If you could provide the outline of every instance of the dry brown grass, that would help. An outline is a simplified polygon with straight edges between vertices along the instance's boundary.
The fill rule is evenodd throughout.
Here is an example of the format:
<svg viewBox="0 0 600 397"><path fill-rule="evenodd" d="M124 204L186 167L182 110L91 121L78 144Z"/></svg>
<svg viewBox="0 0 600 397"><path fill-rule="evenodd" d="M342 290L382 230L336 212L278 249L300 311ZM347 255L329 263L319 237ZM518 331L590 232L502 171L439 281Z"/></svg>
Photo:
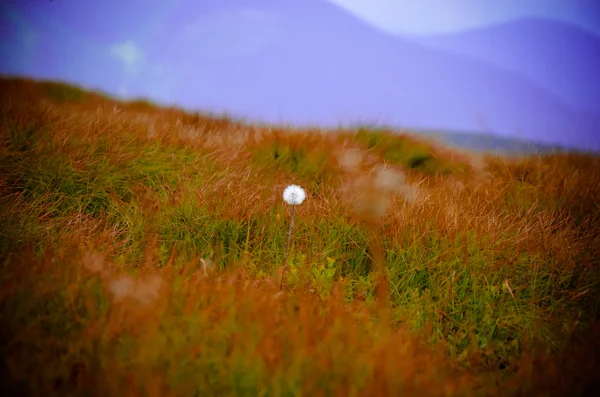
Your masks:
<svg viewBox="0 0 600 397"><path fill-rule="evenodd" d="M341 131L325 134L317 129L298 130L248 125L230 120L159 108L143 102L118 103L97 95L25 81L3 80L0 98L0 190L2 354L5 358L4 383L16 393L55 395L531 395L577 395L592 383L598 364L596 333L600 300L600 158L573 154L515 159L459 153L409 136ZM280 198L284 187L295 182L306 188L308 199L298 208L286 290L278 291L289 211ZM208 258L216 265L205 272Z"/></svg>

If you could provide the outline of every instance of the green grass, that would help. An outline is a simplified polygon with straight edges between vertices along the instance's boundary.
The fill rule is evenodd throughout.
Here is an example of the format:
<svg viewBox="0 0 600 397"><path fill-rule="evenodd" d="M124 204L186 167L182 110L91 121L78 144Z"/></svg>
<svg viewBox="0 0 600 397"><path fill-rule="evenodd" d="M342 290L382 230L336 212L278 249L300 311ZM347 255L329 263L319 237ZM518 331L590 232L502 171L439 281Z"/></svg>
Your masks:
<svg viewBox="0 0 600 397"><path fill-rule="evenodd" d="M26 95L26 82L19 81L16 105L2 112L0 171L0 279L5 287L0 295L4 365L12 371L6 385L35 394L82 395L160 394L191 395L428 395L477 395L568 394L590 382L585 364L596 352L585 336L594 331L600 305L599 226L597 157L557 155L516 160L488 157L486 176L470 174L468 163L414 138L366 130L329 140L311 131L288 133L264 129L258 139L243 138L230 141L232 121L180 114L135 104L116 114L104 102L48 104L38 100L46 95L57 101L68 86L55 91ZM419 193L416 200L405 202L401 192L376 191L374 198L389 197L389 206L375 224L357 209L356 198L363 191L352 183L375 175L366 163L351 175L338 166L335 156L349 142L361 145L373 162L395 164ZM297 208L284 292L278 291L291 211L281 198L284 187L297 182L308 190L307 201ZM181 139L181 131L191 126L203 131L201 138ZM215 271L204 278L201 258L215 262ZM374 261L381 244L384 267L380 273ZM146 121L135 121L141 107L150 115ZM162 126L149 138L146 123ZM217 149L207 137L224 140Z"/></svg>
<svg viewBox="0 0 600 397"><path fill-rule="evenodd" d="M66 85L62 84L50 83L46 83L41 85L41 87L46 95L53 100L60 102L81 102L84 98L86 93L83 89L76 87Z"/></svg>
<svg viewBox="0 0 600 397"><path fill-rule="evenodd" d="M431 175L438 173L444 175L448 175L466 170L466 165L458 162L447 162L437 156L431 149L430 145L422 142L416 142L404 136L400 136L394 135L386 131L382 131L359 128L354 136L356 141L381 155L383 159L395 164L399 165Z"/></svg>
<svg viewBox="0 0 600 397"><path fill-rule="evenodd" d="M267 167L275 172L285 172L292 175L302 182L310 185L311 190L318 190L322 185L334 183L335 172L332 168L330 154L328 148L320 145L318 137L304 137L300 139L293 139L288 136L281 137L276 135L270 140L260 142L252 151L251 164L260 167Z"/></svg>

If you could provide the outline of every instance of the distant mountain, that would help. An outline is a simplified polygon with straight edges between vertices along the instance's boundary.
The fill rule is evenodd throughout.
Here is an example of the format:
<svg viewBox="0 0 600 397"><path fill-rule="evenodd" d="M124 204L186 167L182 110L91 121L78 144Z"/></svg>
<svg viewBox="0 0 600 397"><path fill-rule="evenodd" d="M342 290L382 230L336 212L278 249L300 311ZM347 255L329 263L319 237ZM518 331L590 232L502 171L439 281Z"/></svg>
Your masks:
<svg viewBox="0 0 600 397"><path fill-rule="evenodd" d="M386 34L371 27L335 6L322 1L259 2L252 10L254 16L263 18L254 25L240 15L243 8L223 7L217 15L245 27L243 40L228 31L224 33L217 27L202 30L202 34L222 38L223 47L208 47L197 37L181 29L174 31L161 48L160 56L168 61L166 76L177 77L173 90L181 104L221 109L267 121L327 125L375 119L404 127L452 130L487 130L504 135L546 142L590 145L599 144L595 138L600 119L599 114L576 110L525 78L485 62L444 51L430 49L422 45ZM252 33L266 37L263 47L251 41ZM256 51L227 51L227 46L249 48L252 43ZM166 42L179 44L167 47ZM190 51L196 44L198 52Z"/></svg>
<svg viewBox="0 0 600 397"><path fill-rule="evenodd" d="M547 154L555 152L564 152L569 150L559 145L554 145L529 142L521 139L515 138L503 137L491 134L485 134L473 132L429 131L422 131L416 130L410 132L428 138L433 138L437 141L451 147L470 150L475 152L497 154L507 156L521 156L533 154ZM587 152L584 150L578 150L578 152Z"/></svg>
<svg viewBox="0 0 600 397"><path fill-rule="evenodd" d="M254 121L281 122L300 125L315 124L325 127L351 123L376 121L400 127L445 130L483 130L535 141L600 148L597 136L600 117L596 112L578 110L518 73L475 59L386 34L370 26L334 5L320 0L258 1L224 0L198 10L198 1L180 0L162 19L152 19L153 26L159 26L160 35L141 35L136 42L142 54L134 73L128 73L108 50L74 38L73 32L61 31L55 25L31 19L26 26L37 35L39 42L37 51L29 49L34 59L10 68L22 67L28 76L64 79L114 93L117 86L124 86L131 95L148 97L160 103L173 102L186 108L222 111ZM138 16L131 24L148 19L144 6L140 7ZM25 52L18 54L25 60Z"/></svg>
<svg viewBox="0 0 600 397"><path fill-rule="evenodd" d="M525 18L500 24L453 34L440 35L417 38L417 42L439 49L485 61L508 70L516 72L576 108L600 112L600 37L591 32L564 22L538 18Z"/></svg>

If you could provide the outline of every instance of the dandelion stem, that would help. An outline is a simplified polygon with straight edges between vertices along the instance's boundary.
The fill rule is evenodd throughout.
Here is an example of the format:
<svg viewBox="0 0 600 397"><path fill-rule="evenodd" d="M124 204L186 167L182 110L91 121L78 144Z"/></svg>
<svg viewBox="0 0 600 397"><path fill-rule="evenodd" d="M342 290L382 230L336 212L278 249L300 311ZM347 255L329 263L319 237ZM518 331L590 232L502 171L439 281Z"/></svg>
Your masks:
<svg viewBox="0 0 600 397"><path fill-rule="evenodd" d="M280 284L280 290L282 289L285 273L287 263L287 259L289 251L289 247L291 239L291 237L294 225L295 205L292 205L292 214L290 226L288 233L288 237L287 241L285 254L284 256L283 267Z"/></svg>

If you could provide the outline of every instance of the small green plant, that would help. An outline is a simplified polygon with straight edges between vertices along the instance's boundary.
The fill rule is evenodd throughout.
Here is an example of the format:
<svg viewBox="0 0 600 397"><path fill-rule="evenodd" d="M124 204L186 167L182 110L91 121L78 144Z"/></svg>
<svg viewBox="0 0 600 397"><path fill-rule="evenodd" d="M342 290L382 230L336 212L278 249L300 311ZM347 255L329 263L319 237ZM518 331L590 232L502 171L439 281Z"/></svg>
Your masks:
<svg viewBox="0 0 600 397"><path fill-rule="evenodd" d="M318 286L322 290L319 292L324 293L330 290L335 278L337 270L336 258L326 257L326 263L321 262L316 266L311 268L311 272L313 277L317 282Z"/></svg>

